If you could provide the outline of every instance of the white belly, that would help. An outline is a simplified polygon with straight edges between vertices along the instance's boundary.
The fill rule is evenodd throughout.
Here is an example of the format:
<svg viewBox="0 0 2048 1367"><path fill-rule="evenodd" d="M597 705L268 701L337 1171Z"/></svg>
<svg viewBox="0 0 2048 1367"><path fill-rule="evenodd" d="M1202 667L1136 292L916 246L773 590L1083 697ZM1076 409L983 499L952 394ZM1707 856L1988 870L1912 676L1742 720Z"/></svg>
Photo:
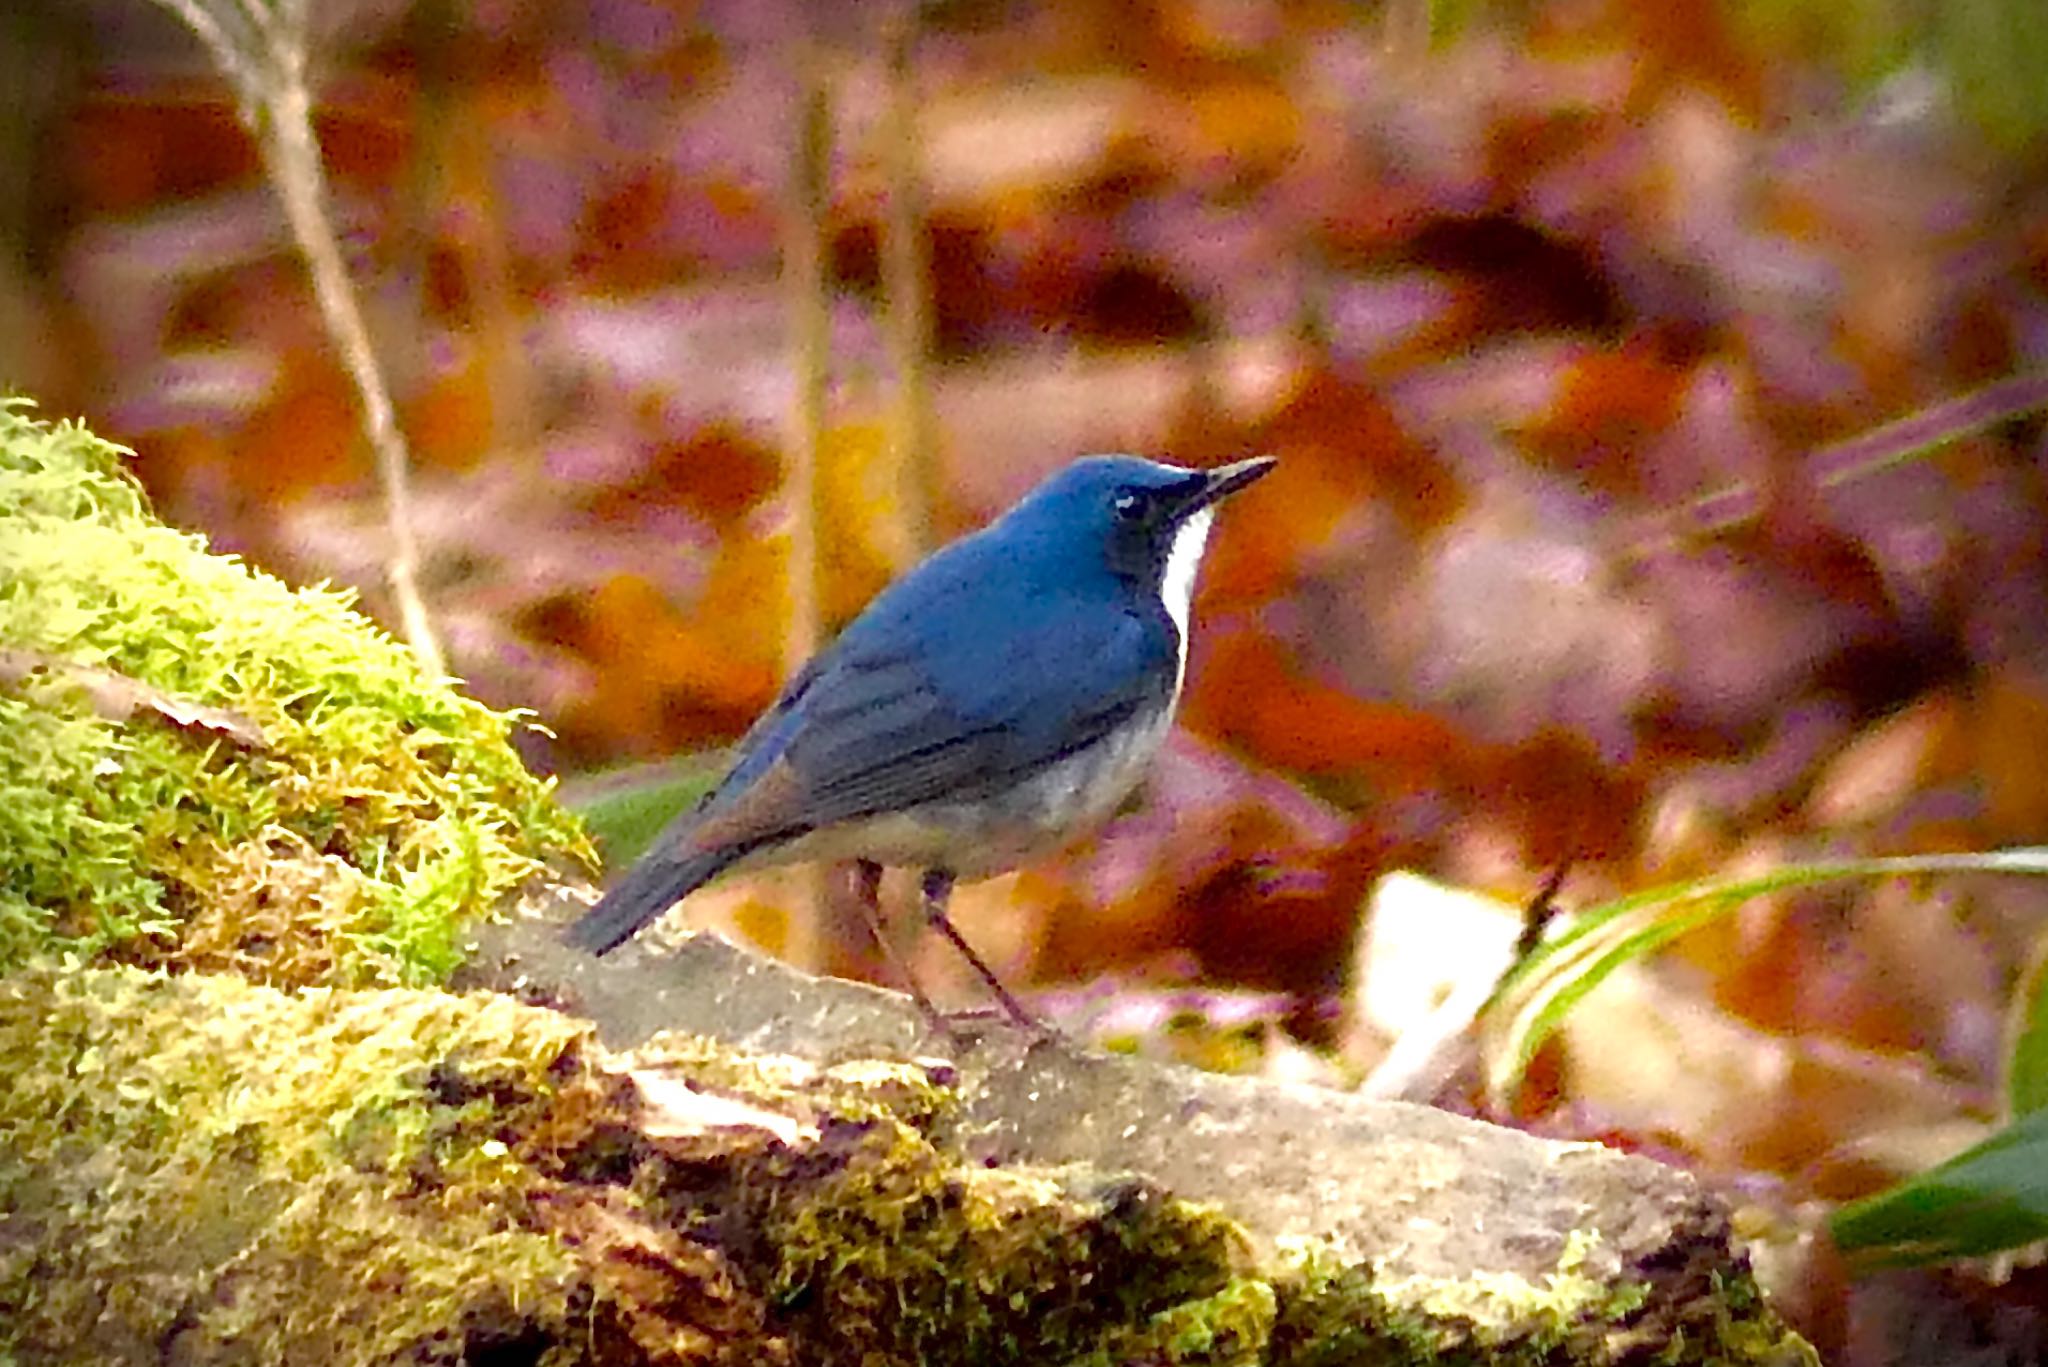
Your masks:
<svg viewBox="0 0 2048 1367"><path fill-rule="evenodd" d="M1089 831L1111 815L1137 785L1171 725L1172 707L1159 707L1157 715L1134 730L1113 735L1051 765L1007 793L970 803L933 803L816 832L748 857L735 867L762 867L800 861L862 858L888 866L948 869L967 881L1010 869Z"/></svg>

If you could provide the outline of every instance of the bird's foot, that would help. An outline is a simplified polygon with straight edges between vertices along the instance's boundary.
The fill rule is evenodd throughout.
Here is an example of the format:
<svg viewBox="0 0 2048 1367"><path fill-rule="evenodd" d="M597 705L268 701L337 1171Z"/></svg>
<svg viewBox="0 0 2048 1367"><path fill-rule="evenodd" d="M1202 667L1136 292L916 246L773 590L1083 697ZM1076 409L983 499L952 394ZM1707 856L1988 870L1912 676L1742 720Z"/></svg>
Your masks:
<svg viewBox="0 0 2048 1367"><path fill-rule="evenodd" d="M981 1043L998 1035L1025 1036L1032 1047L1044 1045L1072 1050L1076 1047L1071 1039L1051 1024L1026 1012L1017 1014L991 1006L970 1008L945 1013L936 1019L928 1018L936 1031L945 1034L957 1044L970 1045Z"/></svg>

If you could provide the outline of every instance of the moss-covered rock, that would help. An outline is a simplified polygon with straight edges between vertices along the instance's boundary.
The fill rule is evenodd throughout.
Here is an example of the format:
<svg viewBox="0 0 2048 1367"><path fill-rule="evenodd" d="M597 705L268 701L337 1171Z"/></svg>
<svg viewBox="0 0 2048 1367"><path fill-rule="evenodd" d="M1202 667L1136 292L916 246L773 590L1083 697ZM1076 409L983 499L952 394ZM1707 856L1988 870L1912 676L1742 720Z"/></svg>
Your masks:
<svg viewBox="0 0 2048 1367"><path fill-rule="evenodd" d="M294 590L155 520L116 448L76 425L34 422L20 401L0 402L0 951L0 973L54 947L121 962L232 970L275 984L381 985L440 981L460 959L460 929L552 856L588 857L580 831L507 744L517 718L494 712L422 673L409 652L351 609L348 595L324 589Z"/></svg>
<svg viewBox="0 0 2048 1367"><path fill-rule="evenodd" d="M624 1055L606 1052L584 1021L497 995L409 989L279 991L227 975L45 966L0 979L0 1049L17 1070L0 1099L0 1359L42 1364L160 1359L182 1363L581 1363L994 1364L1349 1367L1353 1364L1811 1363L1810 1352L1760 1305L1745 1275L1675 1297L1636 1277L1588 1276L1592 1244L1570 1245L1552 1273L1534 1279L1495 1269L1425 1276L1315 1240L1274 1255L1221 1206L1178 1199L1154 1180L1085 1163L987 1165L958 1147L968 1075L951 1064L858 1058L828 1065L672 1035Z"/></svg>
<svg viewBox="0 0 2048 1367"><path fill-rule="evenodd" d="M497 998L401 990L280 992L227 975L43 968L0 979L0 1045L12 1072L0 1109L0 1347L27 1361L455 1362L468 1341L549 1324L565 1335L578 1264L535 1205L564 1118L598 1113L606 1092L574 1059L588 1032L574 1019Z"/></svg>
<svg viewBox="0 0 2048 1367"><path fill-rule="evenodd" d="M680 1039L614 1058L574 1018L497 996L406 989L284 992L227 975L41 967L0 980L0 1048L19 1070L0 1102L0 1357L36 1362L456 1363L493 1351L524 1362L1040 1363L1252 1363L1273 1323L1272 1289L1250 1275L1248 1245L1233 1221L1133 1176L1082 1169L987 1169L947 1154L926 1131L952 1104L943 1069L862 1061L829 1070Z"/></svg>
<svg viewBox="0 0 2048 1367"><path fill-rule="evenodd" d="M1023 1042L1000 1029L952 1055L941 1105L899 1080L894 1094L948 1162L968 1172L1131 1172L1230 1223L1251 1245L1248 1261L1206 1262L1218 1290L1186 1287L1184 1298L1074 1358L1078 1362L1247 1361L1290 1367L1389 1367L1393 1364L1712 1364L1716 1367L1813 1367L1813 1351L1764 1302L1721 1202L1681 1171L1594 1145L1561 1143L1421 1107ZM472 979L518 983L579 1004L605 1039L624 1047L661 1023L702 1032L693 1049L707 1060L732 1044L776 1052L775 1073L740 1084L752 1089L815 1085L823 1060L894 1057L930 1045L922 1018L906 999L859 984L807 975L705 934L672 935L600 964L566 950L546 923L519 919L484 929Z"/></svg>

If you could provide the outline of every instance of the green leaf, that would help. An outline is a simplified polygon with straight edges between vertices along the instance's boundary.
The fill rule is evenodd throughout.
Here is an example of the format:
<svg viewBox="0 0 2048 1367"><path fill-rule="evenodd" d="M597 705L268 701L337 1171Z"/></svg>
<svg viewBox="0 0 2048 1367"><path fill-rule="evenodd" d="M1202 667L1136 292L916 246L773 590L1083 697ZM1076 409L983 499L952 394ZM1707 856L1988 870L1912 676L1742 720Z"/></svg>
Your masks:
<svg viewBox="0 0 2048 1367"><path fill-rule="evenodd" d="M1865 1264L1907 1266L1996 1253L2048 1237L2048 1109L2037 1109L1956 1157L1890 1189L1841 1208L1831 1222L1836 1244Z"/></svg>
<svg viewBox="0 0 2048 1367"><path fill-rule="evenodd" d="M607 868L615 874L646 850L665 826L709 790L718 772L713 760L700 757L682 761L640 765L583 778L562 786L560 800L580 817L602 847Z"/></svg>
<svg viewBox="0 0 2048 1367"><path fill-rule="evenodd" d="M2044 935L2016 996L2012 1044L2008 1056L2006 1080L2006 1103L2009 1114L2017 1118L2039 1111L2048 1103L2048 935Z"/></svg>
<svg viewBox="0 0 2048 1367"><path fill-rule="evenodd" d="M2008 873L2048 875L2048 847L2029 847L1974 854L1946 854L1809 863L1746 877L1696 880L1651 888L1584 911L1565 932L1543 943L1508 974L1481 1017L1481 1050L1488 1091L1497 1103L1504 1103L1542 1044L1555 1032L1573 1006L1619 968L1761 895L1833 881L1956 873Z"/></svg>

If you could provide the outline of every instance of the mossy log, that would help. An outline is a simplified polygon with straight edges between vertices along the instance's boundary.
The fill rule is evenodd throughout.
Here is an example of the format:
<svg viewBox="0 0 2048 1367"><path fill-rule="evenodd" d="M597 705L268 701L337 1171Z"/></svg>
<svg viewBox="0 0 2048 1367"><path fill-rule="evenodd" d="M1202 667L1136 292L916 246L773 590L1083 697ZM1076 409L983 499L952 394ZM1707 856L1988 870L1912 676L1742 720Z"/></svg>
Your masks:
<svg viewBox="0 0 2048 1367"><path fill-rule="evenodd" d="M994 1034L965 1048L927 1038L917 1013L888 993L799 974L703 937L590 962L556 943L575 893L548 871L582 852L577 830L511 755L508 720L419 675L403 652L329 593L291 591L157 524L103 442L0 411L0 978L0 1363L693 1363L884 1364L1801 1363L1811 1356L1761 1302L1720 1207L1681 1173L1589 1146L1551 1143L1430 1111L1078 1053ZM514 888L541 910L475 930ZM460 991L443 985L475 933Z"/></svg>

